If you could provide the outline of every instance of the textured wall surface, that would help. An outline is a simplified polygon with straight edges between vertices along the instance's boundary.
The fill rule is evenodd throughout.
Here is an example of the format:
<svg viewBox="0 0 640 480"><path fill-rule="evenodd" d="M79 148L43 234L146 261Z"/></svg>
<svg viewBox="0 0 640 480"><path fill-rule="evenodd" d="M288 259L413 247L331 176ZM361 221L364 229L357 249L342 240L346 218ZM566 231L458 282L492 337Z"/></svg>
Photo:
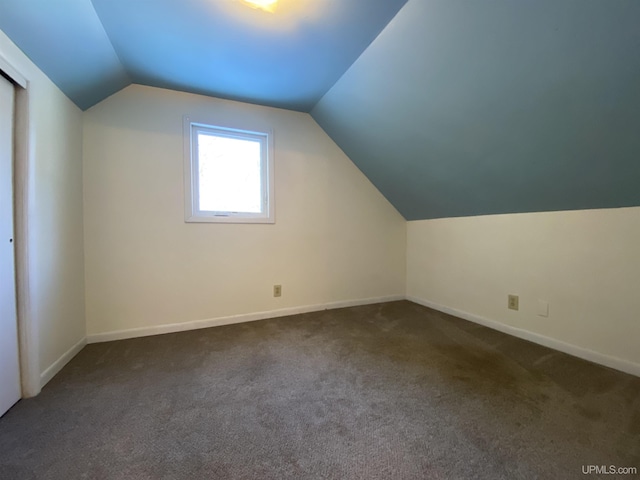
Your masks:
<svg viewBox="0 0 640 480"><path fill-rule="evenodd" d="M27 187L29 192L28 219L29 235L26 241L28 250L31 322L39 334L39 367L42 374L70 349L85 337L84 272L82 162L82 112L0 31L0 54L29 80L29 150Z"/></svg>
<svg viewBox="0 0 640 480"><path fill-rule="evenodd" d="M84 166L87 314L90 334L334 302L405 294L405 272L406 222L308 115L148 87L131 86L84 113ZM197 224L184 222L183 173L183 118L185 114L210 120L211 124L274 129L275 146L275 224ZM272 285L282 284L282 298L272 297Z"/></svg>
<svg viewBox="0 0 640 480"><path fill-rule="evenodd" d="M634 363L636 372L640 372L640 352L638 348L640 300L640 207L630 208L485 216L417 221L408 223L407 274L407 292L409 296L501 323L604 355ZM520 311L507 310L507 294L515 294L520 296ZM549 301L549 317L538 316L538 300Z"/></svg>

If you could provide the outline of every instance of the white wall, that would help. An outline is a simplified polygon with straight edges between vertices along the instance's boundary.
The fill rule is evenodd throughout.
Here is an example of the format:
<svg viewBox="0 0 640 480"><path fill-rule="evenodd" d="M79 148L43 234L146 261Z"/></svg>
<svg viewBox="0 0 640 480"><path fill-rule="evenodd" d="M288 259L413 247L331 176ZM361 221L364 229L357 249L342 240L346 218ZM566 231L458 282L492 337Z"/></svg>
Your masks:
<svg viewBox="0 0 640 480"><path fill-rule="evenodd" d="M156 326L289 308L405 294L406 222L308 115L133 84L84 113L84 175L87 317L89 335L139 328L152 332ZM222 125L245 122L275 129L275 225L197 224L184 222L183 187L183 143L182 120L184 114L207 118ZM283 297L272 298L272 285L283 285Z"/></svg>
<svg viewBox="0 0 640 480"><path fill-rule="evenodd" d="M38 352L34 352L44 383L72 356L73 350L86 336L84 293L82 186L82 112L16 47L4 33L0 31L0 55L29 81L29 146L27 171L28 179L28 234L30 309L31 321L38 336Z"/></svg>
<svg viewBox="0 0 640 480"><path fill-rule="evenodd" d="M640 375L640 349L637 342L640 337L640 207L631 208L500 215L441 219L408 222L407 235L407 292L409 296L426 304L432 304L480 321L499 322L493 326ZM506 309L508 293L520 295L520 310L516 312ZM540 299L548 301L550 306L549 318L537 316L537 303Z"/></svg>

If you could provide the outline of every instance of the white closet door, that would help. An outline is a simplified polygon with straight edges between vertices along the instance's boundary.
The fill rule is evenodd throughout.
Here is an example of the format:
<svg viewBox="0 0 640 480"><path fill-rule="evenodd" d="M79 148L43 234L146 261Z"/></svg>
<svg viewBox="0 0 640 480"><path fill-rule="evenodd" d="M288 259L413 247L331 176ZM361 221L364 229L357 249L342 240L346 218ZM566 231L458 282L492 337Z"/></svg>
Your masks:
<svg viewBox="0 0 640 480"><path fill-rule="evenodd" d="M18 348L14 254L13 207L13 137L14 115L14 86L0 75L0 415L2 415L20 399L21 393Z"/></svg>

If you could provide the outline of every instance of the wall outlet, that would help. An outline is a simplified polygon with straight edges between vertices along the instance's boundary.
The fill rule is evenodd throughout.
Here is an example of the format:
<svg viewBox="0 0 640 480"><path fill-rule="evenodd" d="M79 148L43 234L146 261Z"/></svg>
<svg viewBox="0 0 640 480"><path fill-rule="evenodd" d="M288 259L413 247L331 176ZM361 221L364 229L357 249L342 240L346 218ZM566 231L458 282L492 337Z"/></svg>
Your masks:
<svg viewBox="0 0 640 480"><path fill-rule="evenodd" d="M282 293L282 286L280 285L274 285L273 288L273 296L276 297L281 297Z"/></svg>
<svg viewBox="0 0 640 480"><path fill-rule="evenodd" d="M508 295L508 308L512 310L519 310L519 296L515 295Z"/></svg>

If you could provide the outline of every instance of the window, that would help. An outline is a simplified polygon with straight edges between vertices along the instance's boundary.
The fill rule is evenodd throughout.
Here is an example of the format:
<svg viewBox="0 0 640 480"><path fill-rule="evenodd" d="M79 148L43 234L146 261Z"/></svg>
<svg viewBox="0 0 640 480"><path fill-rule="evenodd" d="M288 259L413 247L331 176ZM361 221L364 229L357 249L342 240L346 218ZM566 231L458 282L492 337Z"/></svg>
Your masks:
<svg viewBox="0 0 640 480"><path fill-rule="evenodd" d="M274 223L273 192L273 149L271 132L250 131L210 125L193 121L186 116L184 121L185 137L185 221L190 222L267 223Z"/></svg>

